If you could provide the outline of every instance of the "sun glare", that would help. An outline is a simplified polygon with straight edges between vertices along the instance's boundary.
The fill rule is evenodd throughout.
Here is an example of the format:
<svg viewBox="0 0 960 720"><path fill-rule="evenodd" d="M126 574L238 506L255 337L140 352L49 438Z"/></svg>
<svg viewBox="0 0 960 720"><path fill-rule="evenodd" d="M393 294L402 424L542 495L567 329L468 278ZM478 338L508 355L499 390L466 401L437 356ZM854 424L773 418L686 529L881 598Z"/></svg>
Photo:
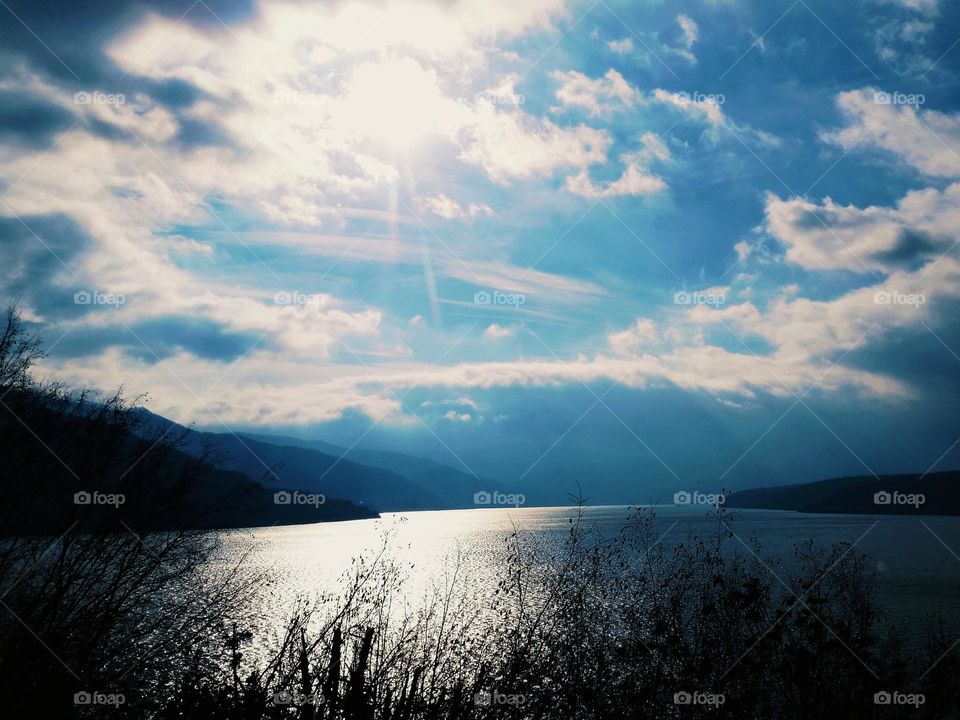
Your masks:
<svg viewBox="0 0 960 720"><path fill-rule="evenodd" d="M339 113L340 119L351 131L384 143L396 150L406 150L429 135L451 133L462 124L467 109L461 104L444 96L438 86L435 72L424 68L411 59L405 58L365 64L354 71Z"/></svg>

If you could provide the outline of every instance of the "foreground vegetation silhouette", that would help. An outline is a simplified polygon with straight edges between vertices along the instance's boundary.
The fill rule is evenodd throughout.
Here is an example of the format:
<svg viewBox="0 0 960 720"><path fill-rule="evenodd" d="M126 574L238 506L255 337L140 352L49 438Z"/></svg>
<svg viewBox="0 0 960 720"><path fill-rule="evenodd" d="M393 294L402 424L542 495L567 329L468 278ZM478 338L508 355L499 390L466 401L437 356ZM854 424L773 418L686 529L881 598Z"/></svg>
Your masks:
<svg viewBox="0 0 960 720"><path fill-rule="evenodd" d="M177 437L149 434L121 394L102 400L33 379L31 369L41 350L12 310L0 342L0 479L3 497L0 567L0 687L12 716L65 717L356 720L683 718L956 717L956 662L949 637L935 627L921 643L906 643L883 623L866 557L850 545L800 544L786 572L755 542L740 539L728 514L718 509L713 532L663 543L652 510L636 509L621 533L612 538L593 527L575 503L563 540L517 531L504 539L502 562L494 563L495 589L459 562L420 599L405 596L410 568L397 561L389 533L378 553L357 558L338 595L299 601L279 638L258 618L257 594L270 577L249 570L243 558L225 561L215 531L234 496L209 493L211 458L193 461L176 452ZM99 493L100 500L75 503L77 492Z"/></svg>

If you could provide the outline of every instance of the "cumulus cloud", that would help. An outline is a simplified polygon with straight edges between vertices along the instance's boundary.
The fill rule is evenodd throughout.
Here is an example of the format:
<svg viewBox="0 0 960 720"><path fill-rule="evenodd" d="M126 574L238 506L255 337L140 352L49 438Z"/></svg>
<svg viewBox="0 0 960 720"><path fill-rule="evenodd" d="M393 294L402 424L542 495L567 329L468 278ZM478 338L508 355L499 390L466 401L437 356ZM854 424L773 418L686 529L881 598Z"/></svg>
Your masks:
<svg viewBox="0 0 960 720"><path fill-rule="evenodd" d="M610 182L598 185L591 179L587 171L583 169L576 175L568 177L565 182L565 187L568 192L579 196L593 199L634 195L644 195L662 191L667 187L663 179L645 172L634 159L627 157L624 171L620 177Z"/></svg>
<svg viewBox="0 0 960 720"><path fill-rule="evenodd" d="M442 193L422 199L421 206L428 211L440 217L447 219L456 219L473 218L483 216L492 216L496 214L489 205L482 203L471 203L465 207L461 206L457 201Z"/></svg>
<svg viewBox="0 0 960 720"><path fill-rule="evenodd" d="M468 413L459 413L453 410L450 410L443 415L443 418L450 421L465 423L469 422L474 418Z"/></svg>
<svg viewBox="0 0 960 720"><path fill-rule="evenodd" d="M518 329L518 326L502 326L496 323L492 323L486 328L483 334L485 340L496 341L514 337Z"/></svg>
<svg viewBox="0 0 960 720"><path fill-rule="evenodd" d="M550 75L561 84L554 94L564 108L578 107L586 110L591 115L599 115L620 107L631 107L640 97L640 93L629 84L620 73L610 68L603 77L594 79L576 71L563 72L555 71Z"/></svg>
<svg viewBox="0 0 960 720"><path fill-rule="evenodd" d="M837 104L847 121L845 126L837 130L822 133L821 137L824 141L839 145L846 150L857 148L872 148L890 153L925 175L944 178L960 177L960 114L952 114L923 109L905 102L895 104L893 94L880 89L870 87L841 93L837 97Z"/></svg>
<svg viewBox="0 0 960 720"><path fill-rule="evenodd" d="M821 270L845 269L860 272L888 271L895 268L907 266L949 250L955 241L956 228L960 226L960 183L953 183L942 191L932 188L908 192L895 207L870 206L865 208L838 204L828 197L819 204L798 198L784 200L769 194L766 203L766 216L770 233L787 247L786 257L788 261L807 268Z"/></svg>
<svg viewBox="0 0 960 720"><path fill-rule="evenodd" d="M585 168L575 175L567 177L565 187L567 191L579 196L594 199L621 196L635 196L651 194L665 190L668 184L660 177L652 174L646 169L651 162L665 162L671 159L670 151L660 137L647 131L640 138L641 150L620 156L621 162L625 165L621 176L609 182L599 184L594 182Z"/></svg>
<svg viewBox="0 0 960 720"><path fill-rule="evenodd" d="M550 175L563 168L580 167L604 162L612 139L608 132L581 124L574 127L560 127L547 118L539 118L518 112L499 112L491 102L480 102L474 123L462 131L465 140L459 155L461 160L481 167L491 179L501 183L543 175Z"/></svg>
<svg viewBox="0 0 960 720"><path fill-rule="evenodd" d="M652 348L659 337L659 332L655 323L650 318L639 318L630 328L610 334L607 338L608 345L614 354L621 356L637 355Z"/></svg>
<svg viewBox="0 0 960 720"><path fill-rule="evenodd" d="M849 348L866 347L890 333L923 328L922 322L937 325L939 316L933 306L940 304L940 308L955 307L959 294L960 264L953 258L945 257L919 271L895 271L880 283L852 291L831 300L813 300L806 298L784 296L775 300L763 313L749 304L727 307L702 316L716 323L727 322L746 336L754 335L766 339L775 349L771 356L772 368L781 381L794 374L818 367L823 371ZM873 394L884 395L906 395L910 390L894 378L868 372L853 371L840 365L830 371ZM895 298L922 298L921 302L897 304Z"/></svg>
<svg viewBox="0 0 960 720"><path fill-rule="evenodd" d="M392 162L376 155L369 140L399 147L432 135L460 144L460 159L483 168L497 181L548 174L560 167L602 162L609 140L603 132L583 127L563 128L519 111L514 76L506 76L471 103L444 93L440 73L473 72L485 38L517 34L561 14L562 3L542 0L504 7L501 16L480 21L475 3L460 2L447 9L436 3L392 3L376 8L348 2L333 10L284 3L264 6L251 22L234 27L224 38L222 30L203 31L153 16L112 45L108 53L122 67L138 66L141 73L159 79L175 78L198 86L219 102L198 103L189 111L203 122L217 124L237 145L252 146L247 162L235 169L240 177L248 164L260 177L259 197L272 185L274 216L320 221L323 214L304 211L319 200L335 208L334 196L372 190L397 178ZM396 47L397 55L350 65L354 53ZM304 82L304 67L313 68L316 80ZM411 47L417 50L411 57L399 53ZM515 102L502 102L508 94Z"/></svg>
<svg viewBox="0 0 960 720"><path fill-rule="evenodd" d="M148 13L109 42L105 52L116 65L150 87L174 82L191 89L190 102L171 107L142 92L129 92L121 102L85 102L47 76L23 67L6 75L3 85L49 105L77 122L62 133L54 147L9 147L0 174L5 190L3 214L22 218L31 229L57 218L69 218L69 234L84 238L67 249L46 238L48 265L31 262L31 284L56 283L60 304L25 297L27 312L40 322L59 323L80 319L75 331L90 340L84 352L93 353L105 327L143 329L179 317L194 324L182 349L201 348L204 331L210 339L242 337L302 358L329 359L345 338L360 353L395 353L399 346L384 339L384 311L320 292L307 304L276 304L264 290L205 278L187 266L213 256L227 243L241 247L269 286L310 293L310 288L288 287L246 233L237 233L223 218L224 206L236 206L265 226L342 229L348 218L364 214L400 178L392 146L420 141L425 132L460 145L461 156L502 182L603 162L611 140L606 133L582 125L568 128L485 99L474 103L444 93L444 73L475 72L490 41L548 25L565 11L558 0L510 1L490 17L488 5L463 0L454 4L393 2L379 7L349 2L328 8L290 3L259 4L250 19L230 25L197 26ZM484 260L466 269L462 259L439 257L435 266L456 279L545 296L600 292L591 284ZM328 235L320 250L377 262L392 262L399 243L357 243L354 237ZM442 192L426 199L425 209L447 219L488 216L494 211L484 203L461 204ZM123 294L128 302L111 313L71 303L72 292L81 290ZM211 228L203 241L170 231L182 227ZM421 263L421 249L401 249L406 262ZM390 47L399 51L375 61L368 51ZM9 295L17 290L17 280L9 273L2 284ZM402 223L398 210L373 219ZM90 93L110 94L111 88L90 87ZM513 85L509 75L494 89Z"/></svg>

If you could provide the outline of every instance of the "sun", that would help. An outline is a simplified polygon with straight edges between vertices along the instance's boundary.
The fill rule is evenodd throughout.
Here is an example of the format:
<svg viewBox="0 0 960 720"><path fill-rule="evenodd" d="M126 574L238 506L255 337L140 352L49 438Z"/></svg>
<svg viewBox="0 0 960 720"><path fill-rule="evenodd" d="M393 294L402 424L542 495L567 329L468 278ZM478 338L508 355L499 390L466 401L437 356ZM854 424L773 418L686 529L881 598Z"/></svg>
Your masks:
<svg viewBox="0 0 960 720"><path fill-rule="evenodd" d="M450 135L466 122L468 110L462 103L445 96L438 84L435 71L424 67L410 58L398 58L384 61L367 63L357 68L351 76L346 93L337 112L338 119L345 129L385 144L396 150L407 150L430 135Z"/></svg>

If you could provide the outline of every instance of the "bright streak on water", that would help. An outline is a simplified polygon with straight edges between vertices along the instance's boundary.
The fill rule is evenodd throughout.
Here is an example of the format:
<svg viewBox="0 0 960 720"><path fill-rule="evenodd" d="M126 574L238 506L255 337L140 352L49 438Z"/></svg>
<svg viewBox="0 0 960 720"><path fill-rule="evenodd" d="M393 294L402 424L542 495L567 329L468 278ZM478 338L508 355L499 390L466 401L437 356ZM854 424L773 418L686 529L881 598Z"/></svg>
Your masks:
<svg viewBox="0 0 960 720"><path fill-rule="evenodd" d="M298 596L314 598L323 593L335 593L340 589L339 578L350 569L352 557L379 549L383 532L395 532L391 545L400 560L415 564L405 588L408 602L415 607L431 584L440 580L459 562L460 572L483 591L493 590L505 548L504 538L517 529L549 542L560 544L569 529L570 508L513 508L386 513L379 519L222 532L226 561L250 550L249 565L272 575L272 581L261 589L256 604L260 630L281 626ZM784 564L772 568L788 583L794 546L813 536L818 544L858 540L875 522L879 522L855 547L870 556L869 568L876 572L880 591L880 602L888 621L909 632L924 628L941 608L951 630L960 627L960 562L939 540L960 556L960 518L809 514L760 510L732 510L736 536L749 544L754 535L761 543L763 559L780 558ZM703 508L659 506L653 532L667 545L686 541L691 533L717 533L717 521ZM627 516L626 506L587 507L584 520L606 534L618 532ZM731 550L745 555L747 551L735 538L727 541Z"/></svg>

